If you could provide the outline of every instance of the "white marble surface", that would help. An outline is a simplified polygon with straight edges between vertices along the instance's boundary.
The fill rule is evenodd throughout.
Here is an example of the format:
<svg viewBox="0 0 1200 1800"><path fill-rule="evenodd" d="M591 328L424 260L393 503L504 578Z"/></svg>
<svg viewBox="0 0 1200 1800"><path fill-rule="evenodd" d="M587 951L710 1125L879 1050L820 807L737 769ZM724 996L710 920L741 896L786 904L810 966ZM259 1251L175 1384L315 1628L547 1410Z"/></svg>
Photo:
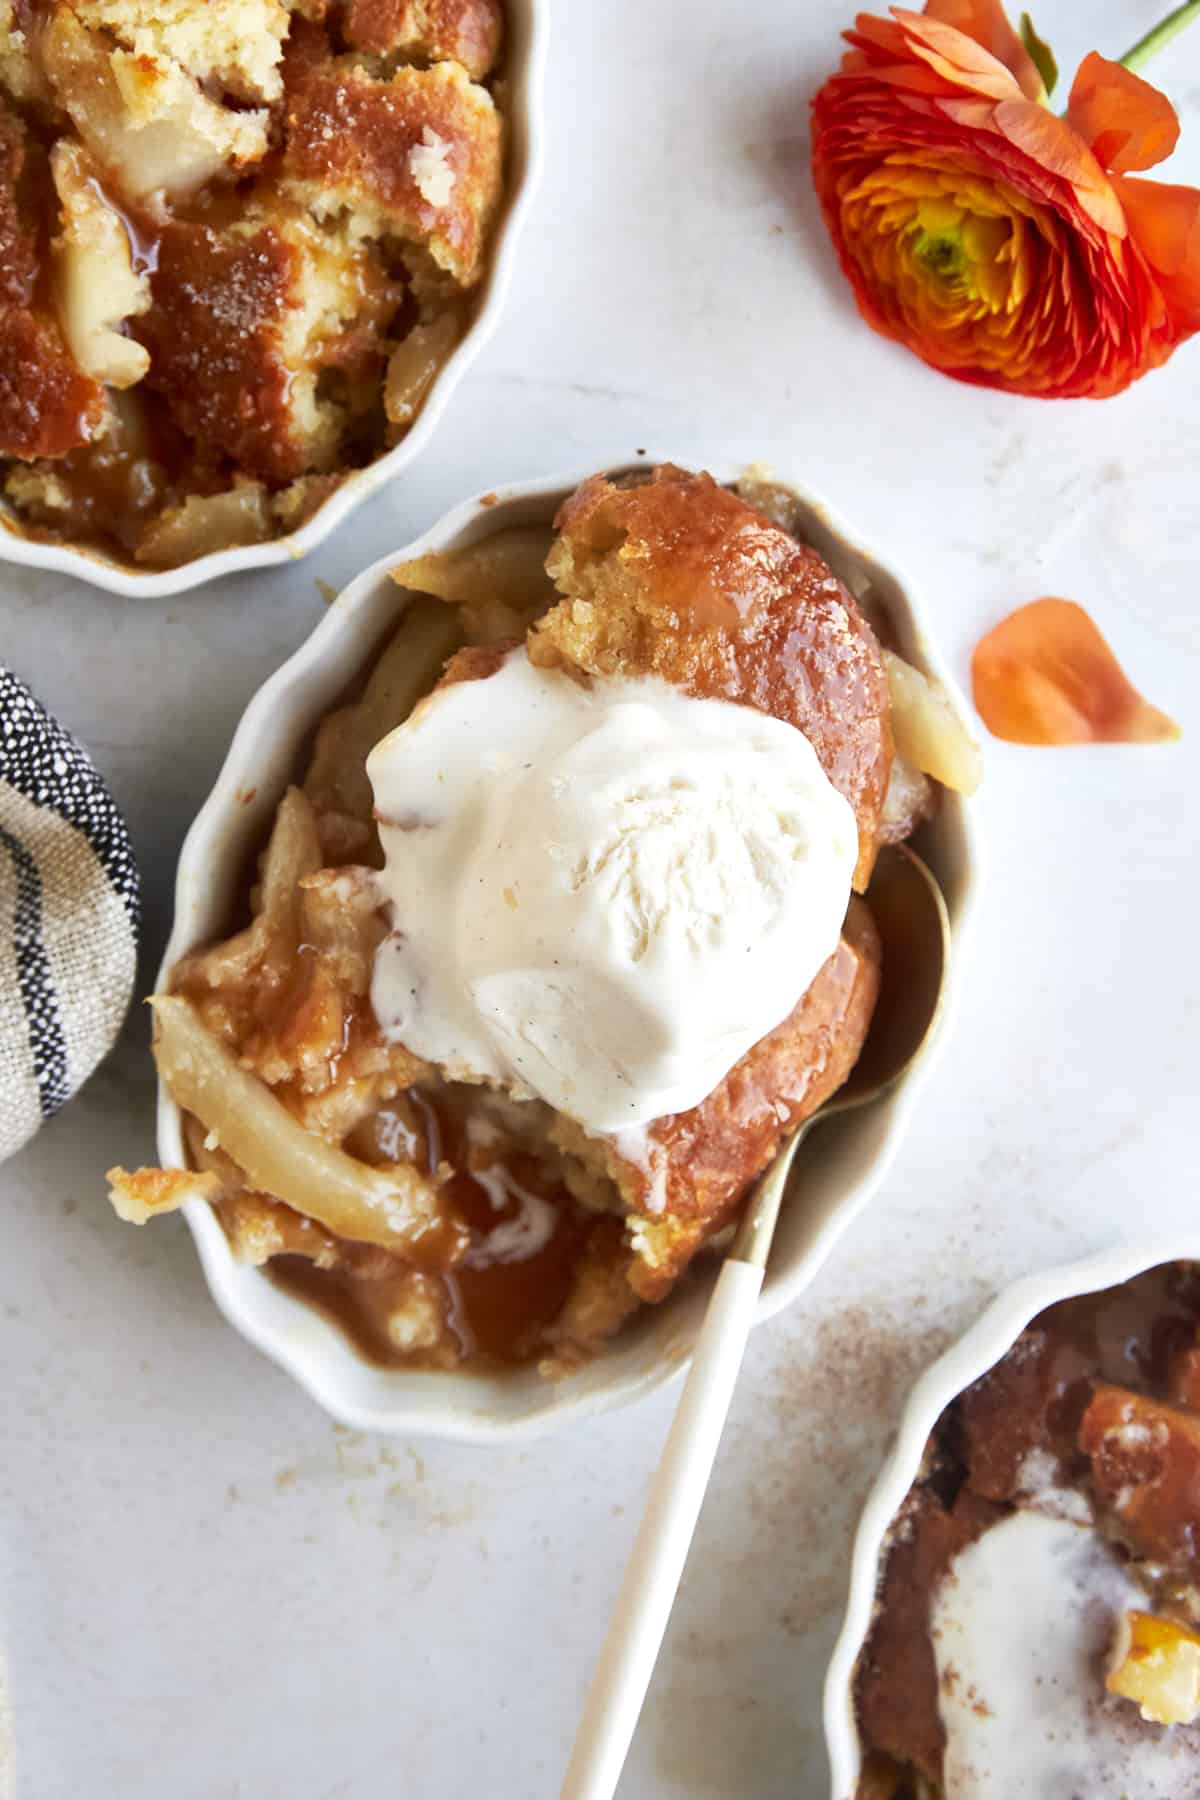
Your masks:
<svg viewBox="0 0 1200 1800"><path fill-rule="evenodd" d="M848 1537L912 1375L1017 1274L1192 1213L1200 989L1195 943L1200 663L1200 341L1121 400L1049 405L985 395L939 379L859 326L817 225L807 181L805 97L831 60L843 6L558 0L551 68L549 166L502 329L452 405L424 466L305 565L154 604L113 599L50 576L0 572L0 652L89 744L128 814L146 877L148 970L164 942L174 854L248 696L320 616L317 578L338 583L471 490L593 457L598 464L646 445L691 461L767 458L816 486L917 575L960 670L979 632L1012 606L1051 591L1088 605L1149 695L1192 729L1177 749L1050 753L990 746L983 807L993 863L960 1030L884 1194L838 1249L805 1302L756 1335L659 1671L621 1789L622 1796L819 1796L825 1781L818 1689L841 1604ZM101 1171L151 1151L151 1072L140 1014L113 1059L28 1151L0 1170L0 1628L11 1688L18 1800L275 1800L553 1795L671 1403L669 1394L530 1449L495 1454L342 1434L216 1317L181 1224L134 1234L109 1214ZM1200 178L1200 26L1158 65L1192 137L1177 178ZM1098 9L1047 0L1038 22L1072 68ZM1101 46L1118 54L1160 11L1164 0L1111 0Z"/></svg>

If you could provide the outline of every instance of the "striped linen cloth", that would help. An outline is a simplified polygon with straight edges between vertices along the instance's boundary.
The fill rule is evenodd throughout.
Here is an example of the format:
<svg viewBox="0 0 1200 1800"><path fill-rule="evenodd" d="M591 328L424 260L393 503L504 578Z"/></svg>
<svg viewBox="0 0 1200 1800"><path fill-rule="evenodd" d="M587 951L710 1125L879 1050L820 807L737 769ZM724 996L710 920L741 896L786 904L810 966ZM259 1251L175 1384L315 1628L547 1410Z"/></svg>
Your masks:
<svg viewBox="0 0 1200 1800"><path fill-rule="evenodd" d="M79 1088L112 1046L128 1007L134 982L139 918L139 878L124 821L86 752L39 704L24 683L0 664L0 1161L15 1151Z"/></svg>

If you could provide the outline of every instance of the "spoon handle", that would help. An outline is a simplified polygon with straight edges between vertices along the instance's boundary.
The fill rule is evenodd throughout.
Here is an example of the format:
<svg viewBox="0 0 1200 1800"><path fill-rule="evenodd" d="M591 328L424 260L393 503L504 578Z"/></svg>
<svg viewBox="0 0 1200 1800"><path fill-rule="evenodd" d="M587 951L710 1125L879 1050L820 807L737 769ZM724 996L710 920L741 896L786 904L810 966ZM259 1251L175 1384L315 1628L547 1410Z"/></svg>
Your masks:
<svg viewBox="0 0 1200 1800"><path fill-rule="evenodd" d="M720 1271L696 1345L692 1364L651 1489L649 1500L608 1630L560 1794L560 1800L611 1800L637 1723L675 1597L734 1390L763 1277L762 1267L728 1257Z"/></svg>

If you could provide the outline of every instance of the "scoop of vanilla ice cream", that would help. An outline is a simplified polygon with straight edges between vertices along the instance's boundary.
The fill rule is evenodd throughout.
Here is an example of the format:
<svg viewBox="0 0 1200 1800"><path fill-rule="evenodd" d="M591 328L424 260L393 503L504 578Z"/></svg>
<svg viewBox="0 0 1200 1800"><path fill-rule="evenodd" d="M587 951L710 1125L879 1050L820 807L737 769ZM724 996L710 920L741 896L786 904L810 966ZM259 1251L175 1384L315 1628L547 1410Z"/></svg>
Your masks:
<svg viewBox="0 0 1200 1800"><path fill-rule="evenodd" d="M383 1031L456 1077L494 1080L522 1097L538 1096L594 1133L614 1132L700 1103L748 1049L788 1015L838 942L858 849L853 810L827 779L807 738L793 726L732 702L690 697L655 678L580 682L534 666L516 649L490 678L440 687L367 758L387 864L381 878L393 927L376 960L371 998Z"/></svg>
<svg viewBox="0 0 1200 1800"><path fill-rule="evenodd" d="M1014 1796L1093 1800L1175 1800L1196 1793L1197 1732L1145 1723L1135 1708L1104 1693L1104 1660L1123 1610L1147 1607L1147 1592L1132 1578L1117 1549L1094 1530L1070 1519L1022 1509L993 1526L955 1556L930 1606L930 1635L938 1673L939 1709L946 1736L943 1786L946 1800L1014 1800Z"/></svg>

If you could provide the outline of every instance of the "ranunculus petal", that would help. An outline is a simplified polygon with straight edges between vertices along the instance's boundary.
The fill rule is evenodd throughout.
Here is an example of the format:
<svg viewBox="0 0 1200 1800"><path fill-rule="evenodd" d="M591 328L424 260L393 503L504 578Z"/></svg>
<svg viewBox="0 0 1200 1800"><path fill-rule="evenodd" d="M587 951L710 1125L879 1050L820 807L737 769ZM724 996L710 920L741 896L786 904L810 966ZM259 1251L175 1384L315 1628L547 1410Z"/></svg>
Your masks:
<svg viewBox="0 0 1200 1800"><path fill-rule="evenodd" d="M1035 162L1073 185L1081 206L1100 228L1120 239L1126 234L1126 223L1121 207L1110 182L1092 153L1066 120L1033 103L1022 99L998 104L994 114L995 124L1008 141Z"/></svg>
<svg viewBox="0 0 1200 1800"><path fill-rule="evenodd" d="M944 98L937 101L938 110L956 123L972 131L985 132L994 130L992 121L994 108L990 102L981 98Z"/></svg>
<svg viewBox="0 0 1200 1800"><path fill-rule="evenodd" d="M901 27L892 20L864 13L856 16L853 28L842 33L844 38L868 54L875 53L873 59L877 61L882 57L892 61L902 60L907 54L907 41Z"/></svg>
<svg viewBox="0 0 1200 1800"><path fill-rule="evenodd" d="M927 65L908 61L889 63L875 61L870 50L855 48L847 52L843 58L840 72L846 76L866 74L870 79L904 91L920 93L939 100L947 95L949 83ZM846 33L847 40L853 45L857 42L852 33ZM987 101L977 101L977 105L988 106Z"/></svg>
<svg viewBox="0 0 1200 1800"><path fill-rule="evenodd" d="M1118 173L1149 169L1165 159L1174 149L1179 136L1179 120L1167 97L1134 73L1094 52L1084 57L1073 83L1067 110L1067 120L1089 146L1104 169Z"/></svg>
<svg viewBox="0 0 1200 1800"><path fill-rule="evenodd" d="M998 738L1022 744L1055 745L1102 742L1162 742L1180 737L1179 726L1135 691L1089 614L1074 602L1045 597L1019 608L979 641L971 664L975 705L989 731Z"/></svg>
<svg viewBox="0 0 1200 1800"><path fill-rule="evenodd" d="M997 100L1017 98L1021 92L1015 77L1005 64L965 33L932 17L892 7L892 16L902 28L911 52L959 88Z"/></svg>
<svg viewBox="0 0 1200 1800"><path fill-rule="evenodd" d="M1039 101L1044 97L1044 85L1031 56L1011 24L998 0L926 0L925 17L953 27L971 37L985 50L1007 67L1016 79L1023 92L1030 100Z"/></svg>
<svg viewBox="0 0 1200 1800"><path fill-rule="evenodd" d="M1114 185L1126 213L1130 233L1155 272L1178 326L1185 331L1200 330L1200 189L1128 177L1116 177Z"/></svg>

